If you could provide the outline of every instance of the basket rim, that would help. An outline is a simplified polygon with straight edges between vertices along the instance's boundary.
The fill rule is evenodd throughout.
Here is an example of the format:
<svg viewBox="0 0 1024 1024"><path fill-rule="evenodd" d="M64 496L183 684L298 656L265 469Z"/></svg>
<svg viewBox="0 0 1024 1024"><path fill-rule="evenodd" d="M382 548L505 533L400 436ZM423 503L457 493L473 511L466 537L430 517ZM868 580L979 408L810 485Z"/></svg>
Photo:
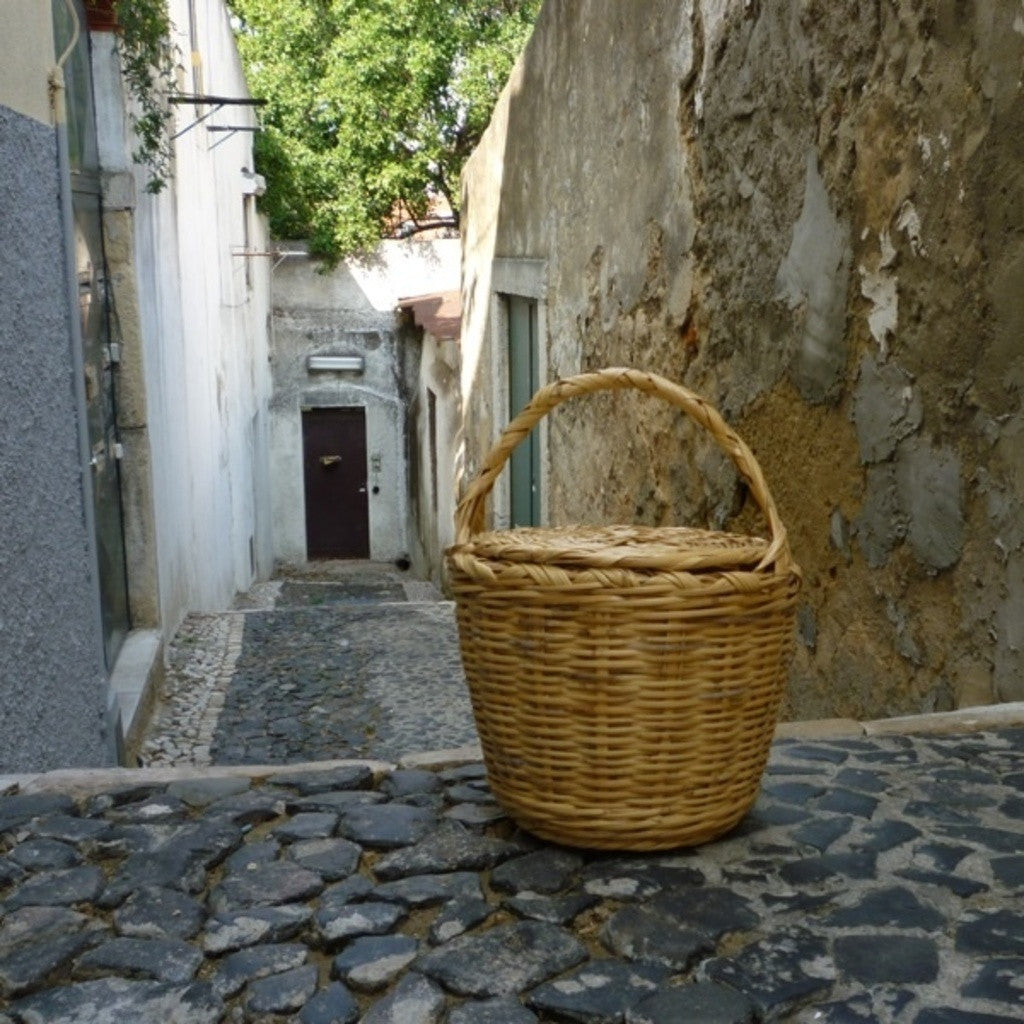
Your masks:
<svg viewBox="0 0 1024 1024"><path fill-rule="evenodd" d="M492 563L532 564L574 569L621 569L686 572L751 571L761 565L770 545L768 540L755 536L684 526L603 525L572 524L558 527L518 527L513 529L484 531L473 536L468 542L451 546L448 556L466 555Z"/></svg>

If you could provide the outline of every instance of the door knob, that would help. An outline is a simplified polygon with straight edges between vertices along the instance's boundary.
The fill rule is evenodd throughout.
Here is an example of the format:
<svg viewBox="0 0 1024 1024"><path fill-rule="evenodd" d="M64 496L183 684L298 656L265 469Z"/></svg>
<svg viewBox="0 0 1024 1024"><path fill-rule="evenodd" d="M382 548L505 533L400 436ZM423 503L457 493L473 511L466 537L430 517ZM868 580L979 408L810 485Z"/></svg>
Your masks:
<svg viewBox="0 0 1024 1024"><path fill-rule="evenodd" d="M339 455L333 454L335 455L322 455L319 460L322 467L328 467L340 462L342 457Z"/></svg>

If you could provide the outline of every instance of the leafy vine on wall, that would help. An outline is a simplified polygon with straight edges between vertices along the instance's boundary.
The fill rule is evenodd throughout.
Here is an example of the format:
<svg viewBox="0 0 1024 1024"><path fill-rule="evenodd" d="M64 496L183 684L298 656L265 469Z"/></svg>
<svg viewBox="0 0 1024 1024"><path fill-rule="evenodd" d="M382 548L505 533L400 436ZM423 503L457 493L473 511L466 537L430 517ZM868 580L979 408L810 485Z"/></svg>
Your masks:
<svg viewBox="0 0 1024 1024"><path fill-rule="evenodd" d="M132 156L133 161L148 168L149 175L145 190L155 194L164 190L172 175L172 150L169 128L173 115L166 98L177 91L176 50L171 39L172 25L165 0L86 0L87 6L99 9L109 9L115 21L117 46L123 76L129 95L134 101L129 117L136 143Z"/></svg>

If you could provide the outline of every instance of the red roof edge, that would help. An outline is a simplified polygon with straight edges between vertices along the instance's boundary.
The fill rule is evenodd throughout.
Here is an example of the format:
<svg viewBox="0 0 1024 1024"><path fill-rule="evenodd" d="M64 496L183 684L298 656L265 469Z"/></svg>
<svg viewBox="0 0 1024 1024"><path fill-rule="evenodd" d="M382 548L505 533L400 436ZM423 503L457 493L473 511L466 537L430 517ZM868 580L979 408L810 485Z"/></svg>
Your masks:
<svg viewBox="0 0 1024 1024"><path fill-rule="evenodd" d="M398 299L399 308L411 312L414 322L426 332L441 340L459 340L461 328L461 294L457 291L445 291Z"/></svg>

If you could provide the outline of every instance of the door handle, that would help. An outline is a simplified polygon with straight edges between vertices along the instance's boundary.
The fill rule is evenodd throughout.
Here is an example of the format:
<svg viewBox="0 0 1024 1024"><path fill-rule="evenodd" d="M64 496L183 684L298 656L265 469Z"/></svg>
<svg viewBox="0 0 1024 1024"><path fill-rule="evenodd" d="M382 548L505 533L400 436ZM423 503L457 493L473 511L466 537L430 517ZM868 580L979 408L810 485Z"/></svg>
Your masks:
<svg viewBox="0 0 1024 1024"><path fill-rule="evenodd" d="M322 455L319 460L322 467L329 467L341 461L342 457L339 455L333 454L335 455Z"/></svg>

